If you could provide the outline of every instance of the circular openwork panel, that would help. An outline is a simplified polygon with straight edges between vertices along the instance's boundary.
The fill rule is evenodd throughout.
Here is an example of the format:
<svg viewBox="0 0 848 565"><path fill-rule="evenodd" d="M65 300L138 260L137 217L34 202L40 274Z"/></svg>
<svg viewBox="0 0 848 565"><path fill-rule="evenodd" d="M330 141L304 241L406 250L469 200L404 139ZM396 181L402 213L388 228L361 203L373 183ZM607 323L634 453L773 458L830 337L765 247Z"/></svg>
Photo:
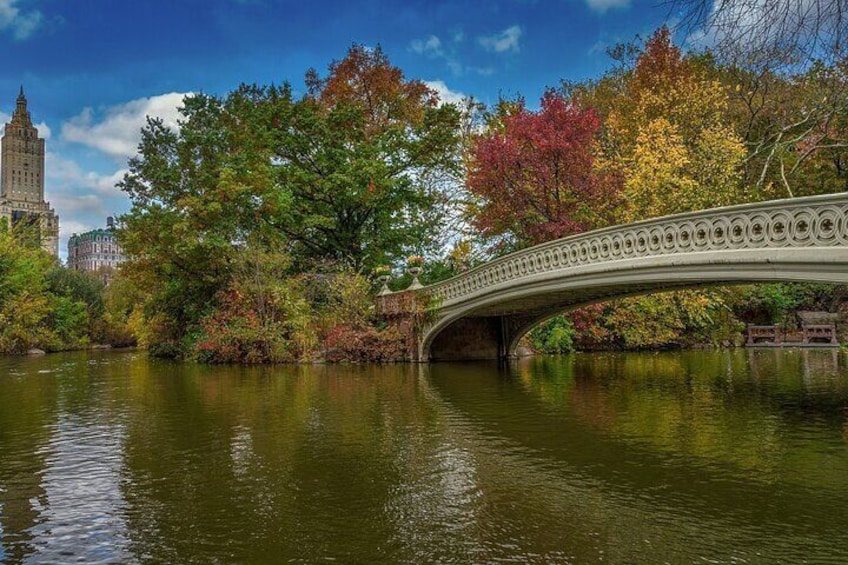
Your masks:
<svg viewBox="0 0 848 565"><path fill-rule="evenodd" d="M748 242L751 247L761 247L767 244L768 240L768 228L771 220L768 214L764 213L754 213L748 219Z"/></svg>
<svg viewBox="0 0 848 565"><path fill-rule="evenodd" d="M694 223L690 221L686 221L681 223L678 227L677 244L678 249L687 251L691 251L695 234L695 227Z"/></svg>
<svg viewBox="0 0 848 565"><path fill-rule="evenodd" d="M620 258L623 256L624 246L623 236L619 233L617 233L612 235L612 246L611 253L614 258Z"/></svg>
<svg viewBox="0 0 848 565"><path fill-rule="evenodd" d="M739 214L732 216L729 220L727 238L731 248L738 249L744 247L744 244L747 238L748 220L747 216Z"/></svg>
<svg viewBox="0 0 848 565"><path fill-rule="evenodd" d="M711 234L711 226L709 222L705 220L697 220L693 226L693 244L697 249L702 250L707 249L709 246Z"/></svg>
<svg viewBox="0 0 848 565"><path fill-rule="evenodd" d="M586 241L581 241L578 246L579 250L579 260L581 264L589 262L589 247L590 247Z"/></svg>
<svg viewBox="0 0 848 565"><path fill-rule="evenodd" d="M782 211L778 211L772 214L769 235L770 242L774 244L783 246L790 240L793 227L792 217L788 214Z"/></svg>
<svg viewBox="0 0 848 565"><path fill-rule="evenodd" d="M587 242L588 254L588 258L590 262L596 262L599 258L599 248L597 240L592 240Z"/></svg>
<svg viewBox="0 0 848 565"><path fill-rule="evenodd" d="M621 254L625 257L629 257L633 255L635 247L635 238L633 232L628 232L623 235L622 248L623 253Z"/></svg>
<svg viewBox="0 0 848 565"><path fill-rule="evenodd" d="M600 256L602 259L606 259L610 258L613 254L613 241L611 237L607 235L601 237L599 241L600 249Z"/></svg>
<svg viewBox="0 0 848 565"><path fill-rule="evenodd" d="M677 241L678 231L675 225L667 225L662 228L662 245L664 253L671 253L675 251L677 247Z"/></svg>
<svg viewBox="0 0 848 565"><path fill-rule="evenodd" d="M636 231L635 236L635 249L637 254L642 255L647 254L650 242L650 236L648 230L641 229Z"/></svg>
<svg viewBox="0 0 848 565"><path fill-rule="evenodd" d="M662 228L658 226L653 226L647 230L648 248L652 254L658 254L663 252L663 240L664 234Z"/></svg>
<svg viewBox="0 0 848 565"><path fill-rule="evenodd" d="M815 231L817 231L817 225L818 216L813 212L807 209L796 211L792 219L793 230L791 243L795 245L807 245L815 240Z"/></svg>
<svg viewBox="0 0 848 565"><path fill-rule="evenodd" d="M729 231L729 221L724 217L717 217L710 220L710 249L725 249L729 244L729 239L728 235Z"/></svg>
<svg viewBox="0 0 848 565"><path fill-rule="evenodd" d="M840 228L844 220L844 216L838 208L833 207L821 208L818 213L817 230L817 240L828 245L836 245L840 240Z"/></svg>

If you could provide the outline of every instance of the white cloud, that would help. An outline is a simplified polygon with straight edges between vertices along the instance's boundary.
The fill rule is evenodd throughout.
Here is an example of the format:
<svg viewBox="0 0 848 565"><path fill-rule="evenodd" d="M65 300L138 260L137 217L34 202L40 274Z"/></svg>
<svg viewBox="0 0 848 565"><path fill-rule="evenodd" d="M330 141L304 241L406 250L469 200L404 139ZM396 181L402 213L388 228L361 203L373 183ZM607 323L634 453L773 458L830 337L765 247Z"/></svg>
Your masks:
<svg viewBox="0 0 848 565"><path fill-rule="evenodd" d="M593 10L602 14L612 8L628 8L632 0L585 0L588 7Z"/></svg>
<svg viewBox="0 0 848 565"><path fill-rule="evenodd" d="M43 18L41 12L34 10L23 12L17 5L20 0L0 0L0 31L9 31L14 39L20 41L29 38L38 28L42 22Z"/></svg>
<svg viewBox="0 0 848 565"><path fill-rule="evenodd" d="M427 87L436 92L439 98L443 103L452 104L460 104L467 96L461 92L453 91L448 87L444 81L440 80L436 80L434 81L425 81L424 83Z"/></svg>
<svg viewBox="0 0 848 565"><path fill-rule="evenodd" d="M97 227L104 227L107 216L125 213L129 207L129 199L115 186L128 170L120 169L113 172L101 173L84 169L75 161L48 150L46 157L45 197L60 217L60 256L65 257L67 249L67 238L74 233L81 233Z"/></svg>
<svg viewBox="0 0 848 565"><path fill-rule="evenodd" d="M411 51L430 58L443 60L453 74L458 75L464 73L464 67L457 57L456 52L455 45L446 44L437 36L431 35L424 39L416 39L411 42L409 47ZM453 35L453 44L463 41L461 33Z"/></svg>
<svg viewBox="0 0 848 565"><path fill-rule="evenodd" d="M61 219L65 216L69 216L74 217L81 213L94 213L98 216L105 218L107 214L102 201L97 195L89 194L54 194L50 199L51 206L55 209L60 216L60 224L65 224ZM67 226L61 225L61 231L67 234ZM71 220L72 224L76 220Z"/></svg>
<svg viewBox="0 0 848 565"><path fill-rule="evenodd" d="M81 234L96 228L94 227L100 227L100 225L93 225L83 222L71 220L65 220L64 218L60 218L60 225L62 233L65 235L65 239L72 234ZM63 252L67 248L65 244L65 249L59 249Z"/></svg>
<svg viewBox="0 0 848 565"><path fill-rule="evenodd" d="M496 53L511 52L518 52L520 48L519 42L523 32L520 26L514 25L499 33L488 36L478 37L478 41L485 49Z"/></svg>
<svg viewBox="0 0 848 565"><path fill-rule="evenodd" d="M47 185L60 189L65 188L76 193L86 192L93 193L100 197L117 197L123 194L116 186L128 170L123 168L108 174L103 174L90 171L85 171L74 161L59 156L48 151L45 164Z"/></svg>
<svg viewBox="0 0 848 565"><path fill-rule="evenodd" d="M429 53L438 56L443 55L441 40L435 35L431 35L424 40L420 39L413 40L410 45L410 48L415 52L419 54L425 54Z"/></svg>
<svg viewBox="0 0 848 565"><path fill-rule="evenodd" d="M146 116L161 118L167 127L177 129L178 109L187 93L174 92L135 100L108 108L99 116L91 108L87 108L62 126L62 137L66 140L83 144L101 151L118 160L123 161L136 154L141 130L146 123Z"/></svg>

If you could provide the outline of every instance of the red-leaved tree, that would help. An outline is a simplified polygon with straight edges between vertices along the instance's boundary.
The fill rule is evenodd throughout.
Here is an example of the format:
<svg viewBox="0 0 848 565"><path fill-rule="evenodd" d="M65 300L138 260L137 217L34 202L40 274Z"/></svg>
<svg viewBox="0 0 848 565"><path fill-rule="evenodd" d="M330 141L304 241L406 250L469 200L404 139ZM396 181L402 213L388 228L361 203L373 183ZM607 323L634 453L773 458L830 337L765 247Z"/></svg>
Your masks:
<svg viewBox="0 0 848 565"><path fill-rule="evenodd" d="M611 222L621 189L621 181L616 175L605 171L596 162L598 147L596 136L602 122L593 109L581 107L553 91L549 91L542 97L539 111L529 111L522 101L510 107L509 111L472 142L467 183L468 190L480 200L472 215L472 222L489 236L512 236L518 246L532 245L606 225Z"/></svg>

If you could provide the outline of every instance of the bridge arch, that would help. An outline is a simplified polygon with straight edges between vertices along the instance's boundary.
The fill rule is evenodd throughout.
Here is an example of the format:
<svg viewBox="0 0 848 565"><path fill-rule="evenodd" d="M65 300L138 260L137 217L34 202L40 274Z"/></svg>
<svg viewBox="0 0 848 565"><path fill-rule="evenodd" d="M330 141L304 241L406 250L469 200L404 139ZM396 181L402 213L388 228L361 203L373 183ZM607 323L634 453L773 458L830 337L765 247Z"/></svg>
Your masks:
<svg viewBox="0 0 848 565"><path fill-rule="evenodd" d="M417 336L419 360L483 359L509 356L514 350L519 338L541 320L572 308L624 296L711 285L765 282L819 282L848 284L848 192L843 194L765 202L677 215L603 229L547 243L506 256L441 283L421 289L435 305L430 320Z"/></svg>

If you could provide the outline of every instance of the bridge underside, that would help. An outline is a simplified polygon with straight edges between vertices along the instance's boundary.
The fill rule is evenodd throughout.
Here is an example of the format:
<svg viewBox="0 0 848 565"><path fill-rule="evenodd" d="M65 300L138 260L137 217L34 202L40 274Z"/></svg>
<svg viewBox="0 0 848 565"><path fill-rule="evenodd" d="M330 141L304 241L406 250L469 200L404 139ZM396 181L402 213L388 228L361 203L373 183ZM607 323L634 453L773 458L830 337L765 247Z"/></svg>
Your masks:
<svg viewBox="0 0 848 565"><path fill-rule="evenodd" d="M436 361L476 360L507 358L513 355L520 339L532 328L550 317L576 308L617 298L705 286L706 285L674 285L647 287L641 286L594 289L598 292L585 291L568 293L561 291L545 295L537 295L526 301L515 300L497 307L482 308L454 321L435 336L429 346L429 355L421 358Z"/></svg>
<svg viewBox="0 0 848 565"><path fill-rule="evenodd" d="M800 249L795 248L771 251L757 254L697 254L684 258L646 258L637 262L625 261L608 263L597 269L589 269L577 274L562 273L552 277L529 277L521 283L507 288L494 288L460 304L447 304L442 309L438 320L421 336L419 354L421 360L443 361L497 359L512 356L521 337L541 321L570 309L621 297L708 286L765 282L816 282L848 284L848 248Z"/></svg>

